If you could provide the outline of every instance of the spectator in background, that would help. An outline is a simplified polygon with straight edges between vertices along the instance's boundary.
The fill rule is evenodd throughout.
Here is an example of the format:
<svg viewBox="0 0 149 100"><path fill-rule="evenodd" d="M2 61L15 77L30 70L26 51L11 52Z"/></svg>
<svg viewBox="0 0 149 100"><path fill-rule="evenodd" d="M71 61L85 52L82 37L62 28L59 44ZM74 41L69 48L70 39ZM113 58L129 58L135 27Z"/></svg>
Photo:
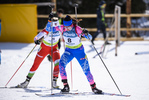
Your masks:
<svg viewBox="0 0 149 100"><path fill-rule="evenodd" d="M104 33L103 34L103 37L105 41L106 39L106 27L105 23L106 25L105 20L105 12L106 2L104 0L100 1L99 6L97 10L97 31L93 36L92 40L91 40L94 45L94 41L96 37L97 37L100 32ZM107 40L106 44L110 44Z"/></svg>
<svg viewBox="0 0 149 100"><path fill-rule="evenodd" d="M59 24L62 25L63 23L63 18L62 17L64 13L64 10L62 9L58 9L57 14L57 16L59 20Z"/></svg>

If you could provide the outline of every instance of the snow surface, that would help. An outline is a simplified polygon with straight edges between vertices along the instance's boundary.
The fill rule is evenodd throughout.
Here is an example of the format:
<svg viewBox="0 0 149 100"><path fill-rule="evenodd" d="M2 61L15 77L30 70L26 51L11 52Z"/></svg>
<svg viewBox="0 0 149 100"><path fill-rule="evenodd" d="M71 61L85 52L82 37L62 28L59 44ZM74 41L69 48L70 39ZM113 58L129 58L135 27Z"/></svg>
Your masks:
<svg viewBox="0 0 149 100"><path fill-rule="evenodd" d="M40 97L35 95L35 93L39 93L47 91L48 93L52 91L48 90L51 86L51 64L46 57L39 67L34 76L30 82L29 86L33 86L37 88L19 89L12 89L0 88L0 100L43 100L47 99L58 100L68 100L66 99L73 100L114 100L149 100L149 94L148 96L149 90L149 54L134 55L137 52L149 52L149 41L132 41L122 42L120 47L118 49L118 55L116 58L114 49L115 43L111 41L112 45L106 47L110 51L106 53L106 58L102 58L109 70L117 84L123 94L129 94L132 96L130 97L106 96L100 95L78 95L74 96L70 95L63 96L49 97ZM10 78L15 72L19 67L23 61L35 45L34 43L29 44L23 43L0 43L0 48L2 51L2 59L0 67L0 87L4 87ZM90 68L97 86L97 87L105 92L115 93L119 93L119 92L107 71L98 56L95 58L92 57L97 54L92 47L90 41L83 41L84 47L89 60ZM90 86L83 72L76 59L73 59L72 64L73 85L71 82L71 73L70 64L66 67L68 78L68 80L72 90L77 90L83 92L83 91L87 92L91 91ZM28 72L32 65L39 46L37 46L25 62L20 69L13 78L7 86L14 86L24 81ZM104 41L95 41L95 46L99 52L100 48ZM60 77L58 80L58 84L62 89L63 85ZM64 53L63 44L60 50L61 54Z"/></svg>

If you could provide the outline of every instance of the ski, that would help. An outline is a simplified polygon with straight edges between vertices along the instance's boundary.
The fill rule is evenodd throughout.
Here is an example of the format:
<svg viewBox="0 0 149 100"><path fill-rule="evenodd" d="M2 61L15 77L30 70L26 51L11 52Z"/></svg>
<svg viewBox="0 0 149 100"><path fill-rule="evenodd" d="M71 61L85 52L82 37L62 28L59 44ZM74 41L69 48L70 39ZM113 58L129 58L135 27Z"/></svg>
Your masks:
<svg viewBox="0 0 149 100"><path fill-rule="evenodd" d="M121 96L126 97L130 97L131 95L120 94L112 93L103 92L103 95L116 96Z"/></svg>
<svg viewBox="0 0 149 100"><path fill-rule="evenodd" d="M76 95L81 94L79 95L83 94L76 91L78 90L74 90L74 91L66 93L57 92L55 93L46 92L42 93L44 92L39 93L35 93L35 95L43 97L48 97L55 96L59 96L72 95Z"/></svg>
<svg viewBox="0 0 149 100"><path fill-rule="evenodd" d="M53 88L49 90L61 90L61 88L57 87L59 88Z"/></svg>
<svg viewBox="0 0 149 100"><path fill-rule="evenodd" d="M149 54L149 52L136 52L135 55L140 55L145 54Z"/></svg>
<svg viewBox="0 0 149 100"><path fill-rule="evenodd" d="M9 87L0 87L0 89L24 89L26 88L21 88L16 86L11 86ZM39 86L28 86L27 88L45 88L47 87Z"/></svg>
<svg viewBox="0 0 149 100"><path fill-rule="evenodd" d="M101 94L95 94L92 92L72 92L66 93L62 93L58 92L60 93L35 93L35 95L42 97L46 97L59 96L72 95L78 95L82 96L89 95L102 95L115 96L129 97L131 96L129 95L118 94L112 93L108 93L104 92Z"/></svg>

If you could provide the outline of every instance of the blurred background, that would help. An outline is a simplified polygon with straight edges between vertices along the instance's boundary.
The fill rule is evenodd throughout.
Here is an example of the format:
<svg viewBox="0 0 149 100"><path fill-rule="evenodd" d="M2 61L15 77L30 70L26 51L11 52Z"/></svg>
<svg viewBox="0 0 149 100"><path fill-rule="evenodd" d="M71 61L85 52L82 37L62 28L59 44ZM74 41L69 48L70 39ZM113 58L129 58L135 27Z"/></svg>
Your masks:
<svg viewBox="0 0 149 100"><path fill-rule="evenodd" d="M131 22L128 23L127 21L127 17L121 17L121 28L125 28L120 31L121 37L128 37L126 38L135 37L140 37L144 38L145 37L149 37L149 16L143 16L145 15L149 15L149 0L109 0L105 0L106 2L105 15L113 15L114 13L115 5L117 5L121 7L121 14L135 14L135 16L133 17L131 17ZM62 8L64 11L64 15L67 14L75 14L75 4L78 4L77 12L78 16L80 14L92 14L96 15L97 9L99 5L100 0L0 0L0 6L4 5L5 4L33 4L37 5L37 33L42 29L44 28L47 22L48 18L48 14L51 12L51 8L49 6L50 3L52 6L53 2L56 6L55 5L55 10ZM88 28L94 28L89 32L93 35L96 32L97 22L96 23L97 18L95 17L91 17L93 18L80 18L83 19L79 24L81 27ZM105 21L107 24L106 28L110 28L112 19L112 17L107 17L106 16ZM126 30L127 24L131 25L128 27L130 28L137 28L130 31ZM138 14L143 14L142 16L136 15ZM40 17L38 16L42 15L45 17ZM2 18L1 20L1 24L3 22ZM140 28L145 28L145 30L144 30ZM1 31L1 35L2 37L2 33ZM14 13L10 14L13 15L13 14ZM0 17L1 19L1 14Z"/></svg>

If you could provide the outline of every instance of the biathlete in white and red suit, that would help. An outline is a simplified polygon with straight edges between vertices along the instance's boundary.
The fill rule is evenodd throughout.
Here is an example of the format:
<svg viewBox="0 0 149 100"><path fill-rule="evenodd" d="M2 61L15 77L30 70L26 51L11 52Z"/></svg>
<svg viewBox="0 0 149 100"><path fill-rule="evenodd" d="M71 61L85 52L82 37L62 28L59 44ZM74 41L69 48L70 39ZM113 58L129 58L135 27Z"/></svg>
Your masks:
<svg viewBox="0 0 149 100"><path fill-rule="evenodd" d="M55 27L59 25L58 17L57 19L52 21L53 22L53 26L51 29L51 22L49 19L47 24L45 28L46 29L44 29L34 38L35 44L40 44L40 39L44 38L43 39L43 40L39 49L36 56L33 64L29 72L25 81L25 82L22 83L17 86L18 87L22 88L26 88L28 85L31 79L35 73L38 68L40 64L47 55L50 54L51 56L51 42L53 43L53 59L52 59L54 63L53 79L53 88L58 88L57 84L56 83L58 77L59 71L59 66L60 54L58 48L58 44L57 44L60 38L60 32L55 30L54 26ZM51 39L51 30L53 30L52 40L52 42Z"/></svg>
<svg viewBox="0 0 149 100"><path fill-rule="evenodd" d="M85 55L83 44L81 42L81 35L85 37L86 38L91 40L92 38L92 36L87 32L89 31L85 30L82 31L81 27L80 27L75 24L73 24L73 22L70 16L67 15L64 19L63 21L63 25L59 26L56 27L56 31L59 31L63 33L63 37L66 45L65 52L62 54L59 64L60 73L64 87L61 91L62 92L68 92L70 91L69 86L67 80L67 76L66 71L65 69L67 64L74 58L76 58L82 68L83 71L87 78L90 85L91 85L92 91L96 94L101 94L102 92L102 90L97 89L92 75L90 71L90 68L89 63L87 57L86 53Z"/></svg>

